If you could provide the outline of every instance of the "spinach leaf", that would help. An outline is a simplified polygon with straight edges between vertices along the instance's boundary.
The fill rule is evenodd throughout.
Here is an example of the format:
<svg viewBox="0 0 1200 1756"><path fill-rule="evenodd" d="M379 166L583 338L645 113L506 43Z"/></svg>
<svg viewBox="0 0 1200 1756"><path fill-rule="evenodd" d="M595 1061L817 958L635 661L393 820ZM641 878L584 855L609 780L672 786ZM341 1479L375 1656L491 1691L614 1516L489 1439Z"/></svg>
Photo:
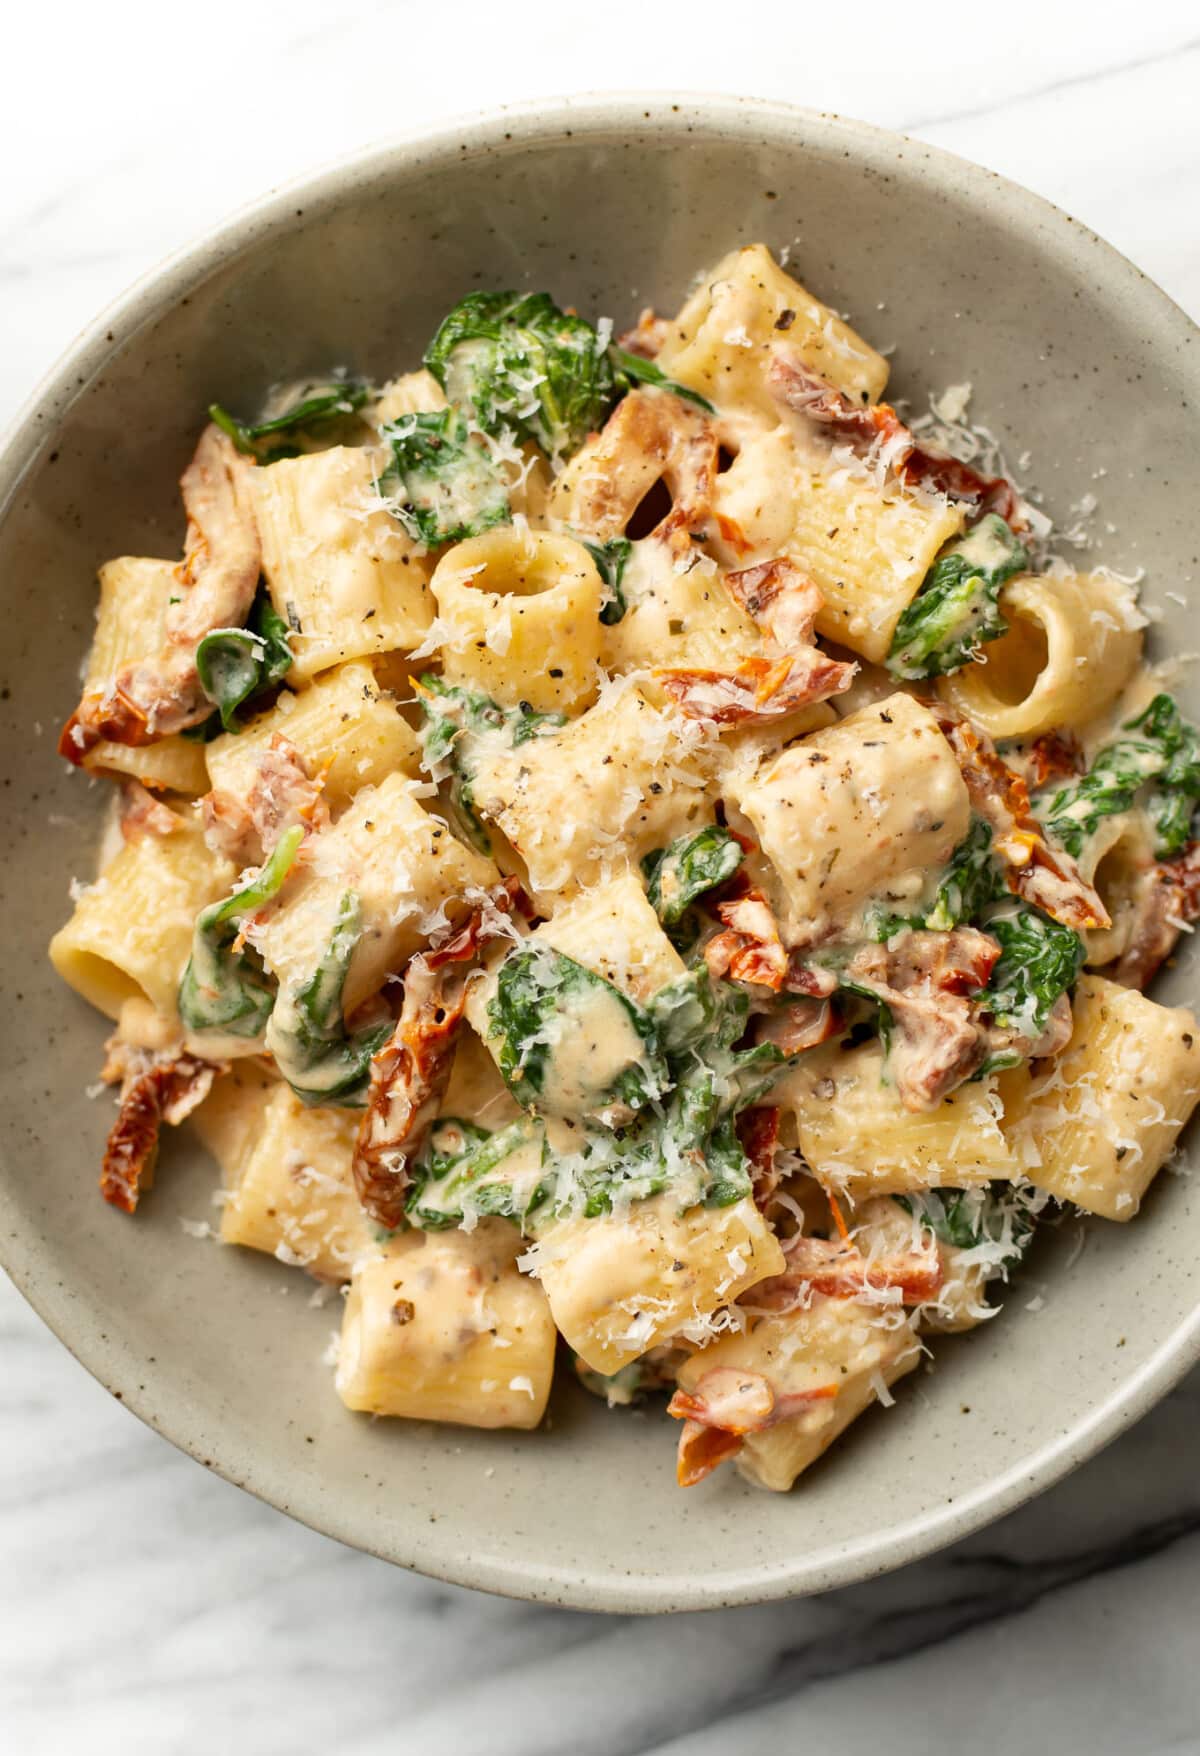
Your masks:
<svg viewBox="0 0 1200 1756"><path fill-rule="evenodd" d="M715 823L676 839L664 849L654 851L643 860L642 869L648 880L648 897L665 927L677 924L690 905L702 894L731 877L745 859L742 846L731 832Z"/></svg>
<svg viewBox="0 0 1200 1756"><path fill-rule="evenodd" d="M209 418L230 437L239 451L259 457L260 461L271 462L297 454L295 447L279 447L263 458L260 448L263 440L296 433L354 413L368 401L374 392L365 380L335 377L306 385L293 402L279 415L257 422L241 422L217 402L209 406Z"/></svg>
<svg viewBox="0 0 1200 1756"><path fill-rule="evenodd" d="M906 928L946 931L964 922L977 919L984 907L1008 893L999 868L991 853L992 829L985 819L974 816L967 835L955 850L938 884L932 904L926 913L903 916L875 908L868 912L867 927L870 937L882 943Z"/></svg>
<svg viewBox="0 0 1200 1756"><path fill-rule="evenodd" d="M900 616L886 663L892 674L908 679L921 679L956 670L971 660L979 646L1006 633L1008 625L998 607L998 595L1002 584L1028 564L1028 554L1005 521L995 514L988 514L966 535L948 546L936 560L915 599Z"/></svg>
<svg viewBox="0 0 1200 1756"><path fill-rule="evenodd" d="M586 1114L602 1121L612 1112L635 1112L664 1093L670 1080L651 1016L611 983L564 954L542 944L512 950L498 968L496 992L487 1009L492 1034L502 1039L497 1057L500 1071L517 1101L527 1108L568 1117Z"/></svg>
<svg viewBox="0 0 1200 1756"><path fill-rule="evenodd" d="M182 728L178 735L188 741L207 744L222 734L223 728L219 710L214 709L205 720L193 726Z"/></svg>
<svg viewBox="0 0 1200 1756"><path fill-rule="evenodd" d="M1161 773L1166 761L1163 752L1147 740L1123 739L1101 749L1087 774L1056 792L1047 805L1038 800L1038 811L1048 835L1077 858L1103 818L1128 812L1146 781Z"/></svg>
<svg viewBox="0 0 1200 1756"><path fill-rule="evenodd" d="M361 935L361 909L357 893L349 889L341 896L331 937L310 977L299 985L281 990L268 1025L266 1044L284 1078L304 1104L360 1105L369 1074L371 1057L391 1033L391 1022L376 1023L352 1034L346 1029L341 998L349 966Z"/></svg>
<svg viewBox="0 0 1200 1756"><path fill-rule="evenodd" d="M637 383L653 388L659 388L697 405L708 413L716 413L712 403L699 393L667 377L655 362L613 345L608 349L618 389L623 393Z"/></svg>
<svg viewBox="0 0 1200 1756"><path fill-rule="evenodd" d="M1086 952L1082 936L1031 906L1013 899L988 912L982 924L984 930L1001 944L1001 954L979 999L1001 1026L1035 1038L1043 1033L1056 1000L1075 983Z"/></svg>
<svg viewBox="0 0 1200 1756"><path fill-rule="evenodd" d="M745 1032L750 1000L745 991L727 982L714 983L705 965L701 962L655 992L647 1001L646 1010L654 1026L660 1046L672 1065L678 1059L709 1045L724 1047Z"/></svg>
<svg viewBox="0 0 1200 1756"><path fill-rule="evenodd" d="M1184 718L1172 696L1160 692L1141 715L1126 724L1125 730L1138 731L1162 752L1163 765L1146 797L1145 805L1155 829L1155 851L1160 860L1183 852L1192 838L1193 820L1200 797L1200 732Z"/></svg>
<svg viewBox="0 0 1200 1756"><path fill-rule="evenodd" d="M631 1126L601 1140L593 1131L580 1166L576 1164L551 1198L554 1212L573 1206L583 1195L583 1212L589 1217L608 1212L621 1201L646 1199L669 1189L677 1189L685 1206L699 1201L710 1207L730 1206L750 1193L754 1176L737 1134L736 1114L759 1098L777 1075L784 1058L773 1045L765 1044L753 1049L713 1054L709 1047L703 1060L694 1051L688 1063L676 1066L677 1081L664 1104L642 1110Z"/></svg>
<svg viewBox="0 0 1200 1756"><path fill-rule="evenodd" d="M705 1145L703 1154L709 1177L703 1204L711 1209L732 1205L750 1195L753 1188L753 1170L742 1149L733 1113L721 1117Z"/></svg>
<svg viewBox="0 0 1200 1756"><path fill-rule="evenodd" d="M539 1174L547 1153L542 1125L523 1116L493 1134L471 1123L452 1117L440 1117L432 1127L410 1169L412 1187L405 1206L409 1222L425 1230L459 1228L468 1217L505 1217L522 1224L546 1199L550 1187Z"/></svg>
<svg viewBox="0 0 1200 1756"><path fill-rule="evenodd" d="M277 612L268 594L260 588L252 607L248 626L213 630L197 644L196 667L204 692L215 702L222 727L227 733L240 730L237 711L246 701L282 680L293 664L289 626Z"/></svg>
<svg viewBox="0 0 1200 1756"><path fill-rule="evenodd" d="M434 1228L461 1224L466 1216L499 1215L535 1231L552 1220L572 1213L592 1217L675 1188L682 1204L730 1205L750 1192L753 1174L737 1136L736 1113L762 1096L784 1060L773 1044L740 1050L733 1046L745 1033L749 998L732 984L713 981L701 966L663 988L648 1002L639 1030L658 1039L647 1059L657 1062L658 1095L617 1128L588 1120L574 1131L574 1150L552 1150L539 1116L524 1117L492 1137L450 1118L437 1123L414 1165L408 1216L417 1225ZM551 952L551 978L558 960L561 986L545 980L532 988L522 978L493 1014L492 1025L515 1020L502 1048L518 1097L549 1113L545 1088L553 1079L553 1057L569 1028L568 1006L581 989L569 961ZM565 995L568 1005L549 1011L544 1000ZM647 1086L643 1072L628 1095L640 1097ZM511 1046L518 1036L528 1052Z"/></svg>
<svg viewBox="0 0 1200 1756"><path fill-rule="evenodd" d="M305 832L300 824L286 830L256 877L226 898L201 910L194 927L192 953L181 980L178 1000L180 1016L191 1033L218 1032L240 1038L256 1039L263 1033L275 1002L274 990L256 953L248 948L234 949L243 918L275 898L292 866Z"/></svg>
<svg viewBox="0 0 1200 1756"><path fill-rule="evenodd" d="M580 539L594 560L609 594L600 611L600 622L607 626L615 625L622 620L628 607L622 588L624 573L633 545L628 537L618 536L601 543L584 538Z"/></svg>
<svg viewBox="0 0 1200 1756"><path fill-rule="evenodd" d="M1157 694L1143 712L1123 725L1122 731L1141 735L1119 739L1099 751L1087 774L1056 792L1047 803L1037 805L1048 833L1074 855L1078 856L1104 817L1125 813L1143 795L1145 808L1155 831L1155 854L1162 859L1182 852L1191 840L1194 815L1200 798L1200 732L1182 716L1175 700L1166 692Z"/></svg>
<svg viewBox="0 0 1200 1756"><path fill-rule="evenodd" d="M984 907L1004 895L1006 887L998 866L990 851L993 837L991 826L982 817L975 817L963 842L956 848L936 890L934 904L923 920L927 929L947 930L978 917Z"/></svg>
<svg viewBox="0 0 1200 1756"><path fill-rule="evenodd" d="M537 711L525 703L507 709L480 692L449 683L434 673L424 673L417 683L421 713L422 764L432 779L442 778L443 767L450 769L450 800L457 822L467 838L483 852L490 852L491 844L485 824L476 811L472 789L472 753L481 735L497 734L513 749L566 723L563 713Z"/></svg>
<svg viewBox="0 0 1200 1756"><path fill-rule="evenodd" d="M461 541L511 520L508 492L499 470L482 443L470 436L465 419L458 410L451 408L436 412L408 413L383 429L383 439L391 446L392 460L376 484L381 495L412 538L431 547Z"/></svg>
<svg viewBox="0 0 1200 1756"><path fill-rule="evenodd" d="M1022 1257L1032 1237L1036 1218L1034 1206L1021 1200L1011 1184L998 1184L972 1189L933 1189L912 1195L896 1195L892 1198L907 1212L916 1216L939 1240L957 1249L972 1250L989 1243L1009 1246L1006 1254L992 1266L992 1274L1003 1274Z"/></svg>
<svg viewBox="0 0 1200 1756"><path fill-rule="evenodd" d="M446 316L425 353L424 363L445 391L449 401L467 413L484 433L497 434L506 430L533 441L554 457L575 450L587 433L600 425L615 393L613 369L597 331L582 318L562 312L548 295L500 291L469 294Z"/></svg>
<svg viewBox="0 0 1200 1756"><path fill-rule="evenodd" d="M765 1095L786 1060L776 1045L766 1042L746 1048L734 1047L746 1032L750 998L732 982L713 982L701 964L651 998L650 1009L669 1060L673 1088L663 1114L653 1118L656 1155L671 1166L686 1158L704 1167L703 1201L710 1206L729 1205L749 1193L753 1175L736 1133L736 1115Z"/></svg>

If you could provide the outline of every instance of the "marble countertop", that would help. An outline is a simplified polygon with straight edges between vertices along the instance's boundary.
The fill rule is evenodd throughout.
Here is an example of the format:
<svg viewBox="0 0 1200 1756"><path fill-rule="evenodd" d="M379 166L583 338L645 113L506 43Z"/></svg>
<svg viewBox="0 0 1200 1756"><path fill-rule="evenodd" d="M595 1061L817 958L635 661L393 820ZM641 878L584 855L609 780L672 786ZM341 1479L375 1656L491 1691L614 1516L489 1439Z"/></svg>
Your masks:
<svg viewBox="0 0 1200 1756"><path fill-rule="evenodd" d="M1200 1570L1200 1374L1071 1480L968 1542L884 1579L808 1601L645 1622L516 1605L410 1576L307 1531L205 1472L111 1401L0 1279L0 1747L34 1756L87 1746L90 1756L330 1749L352 1756L387 1750L441 1756L486 1747L493 1756L757 1756L809 1742L841 1752L1028 1749L1075 1753L1200 1751L1200 1666L1196 1665ZM210 0L200 16L138 0L97 9L70 0L8 21L0 180L0 423L7 419L76 330L138 273L267 186L375 138L487 104L578 90L629 87L752 92L861 116L970 156L1047 195L1108 238L1200 317L1200 23L1190 0L1087 11L1014 0L999 11L927 16L865 0L849 18L760 0L755 31L737 34L726 7L695 0L684 25L627 0L585 16L565 5L526 29L496 32L497 8L459 0L449 42L443 11L398 0L293 0L284 8Z"/></svg>

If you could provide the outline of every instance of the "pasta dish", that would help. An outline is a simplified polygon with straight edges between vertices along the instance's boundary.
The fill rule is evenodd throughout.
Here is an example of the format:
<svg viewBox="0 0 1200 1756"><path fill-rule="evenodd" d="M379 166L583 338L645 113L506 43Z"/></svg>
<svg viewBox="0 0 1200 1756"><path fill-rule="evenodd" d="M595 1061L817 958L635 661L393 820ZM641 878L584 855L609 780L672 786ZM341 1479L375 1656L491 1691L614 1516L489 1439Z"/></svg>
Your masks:
<svg viewBox="0 0 1200 1756"><path fill-rule="evenodd" d="M161 1129L190 1119L221 1166L219 1237L307 1271L343 1294L335 1388L350 1411L495 1428L539 1425L557 1360L612 1407L665 1392L684 1486L730 1461L751 1483L782 1490L928 1353L933 1335L986 1322L1035 1234L1065 1209L1130 1221L1200 1096L1197 1021L1143 993L1200 910L1200 738L1142 652L1145 620L1128 581L1054 556L1049 520L956 413L912 419L884 400L887 360L756 244L705 273L674 318L647 311L621 339L539 293L473 292L446 315L415 370L380 386L349 375L280 387L254 421L214 404L182 477L183 558L119 557L100 569L97 631L60 752L115 785L99 868L49 949L60 976L114 1023L101 1078L118 1093L100 1179L105 1200L131 1214L152 1183Z"/></svg>

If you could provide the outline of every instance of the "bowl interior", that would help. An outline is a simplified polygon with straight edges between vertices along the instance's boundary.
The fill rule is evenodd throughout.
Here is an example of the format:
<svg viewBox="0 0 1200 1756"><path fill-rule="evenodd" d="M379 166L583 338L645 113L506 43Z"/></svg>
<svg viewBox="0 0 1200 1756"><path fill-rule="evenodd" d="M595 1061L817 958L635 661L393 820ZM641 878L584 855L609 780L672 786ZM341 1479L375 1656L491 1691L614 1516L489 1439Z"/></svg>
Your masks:
<svg viewBox="0 0 1200 1756"><path fill-rule="evenodd" d="M609 1414L563 1378L545 1431L524 1437L366 1420L342 1410L321 1359L341 1303L315 1304L305 1281L277 1263L187 1237L180 1220L213 1218L214 1167L185 1133L167 1142L158 1187L134 1222L103 1207L94 1185L109 1105L89 1101L106 1026L53 977L43 948L67 912L69 879L91 877L102 791L67 773L53 748L91 631L96 565L116 553L176 555L183 535L175 482L210 399L252 409L269 383L338 362L379 378L413 364L445 308L475 286L542 286L587 314L629 322L646 302L670 312L699 270L738 242L765 239L816 293L895 351L893 391L924 404L924 391L970 380L973 410L1028 467L1060 526L1090 493L1102 501L1084 564L1148 569L1147 600L1169 612L1156 637L1160 655L1192 644L1170 599L1194 573L1194 538L1179 511L1197 443L1200 373L1191 325L1124 261L1045 204L960 161L850 123L734 101L623 99L515 114L372 155L263 205L132 293L65 361L0 461L0 589L5 631L0 710L8 753L0 799L3 869L0 1245L20 1285L91 1370L176 1443L286 1510L346 1540L447 1578L522 1595L611 1608L695 1607L813 1589L863 1576L937 1546L1051 1481L1159 1395L1198 1352L1192 1273L1200 1231L1200 1182L1165 1174L1132 1227L1088 1223L1044 1237L1000 1318L967 1339L936 1344L937 1372L908 1381L894 1409L869 1414L790 1497L765 1497L723 1475L684 1495L673 1484L673 1427L659 1411ZM1188 959L1155 992L1177 1003L1190 988Z"/></svg>

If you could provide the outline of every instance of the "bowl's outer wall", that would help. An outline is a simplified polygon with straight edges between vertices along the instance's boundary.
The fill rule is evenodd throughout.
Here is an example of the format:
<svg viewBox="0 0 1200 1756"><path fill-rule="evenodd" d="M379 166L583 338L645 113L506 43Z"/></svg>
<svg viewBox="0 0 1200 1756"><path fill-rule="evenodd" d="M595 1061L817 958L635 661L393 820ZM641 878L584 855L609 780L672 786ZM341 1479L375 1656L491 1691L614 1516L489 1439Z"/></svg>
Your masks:
<svg viewBox="0 0 1200 1756"><path fill-rule="evenodd" d="M444 309L473 287L544 286L590 315L630 320L644 303L676 308L696 271L742 240L789 247L794 271L880 345L895 344L898 395L970 380L974 409L1028 465L1061 525L1086 494L1100 499L1094 560L1149 570L1148 599L1169 611L1159 651L1194 644L1166 590L1185 590L1196 569L1191 505L1200 397L1194 331L1167 299L1100 242L1033 197L940 153L853 124L729 100L625 100L491 122L371 156L256 210L131 295L52 382L8 451L0 492L22 471L0 532L5 758L0 824L5 843L0 1222L4 1252L19 1283L90 1369L169 1437L265 1498L341 1538L441 1576L515 1594L616 1609L698 1607L813 1589L863 1576L936 1547L1051 1481L1159 1395L1198 1352L1195 1285L1200 1189L1166 1174L1134 1226L1089 1224L1081 1260L1075 1223L1042 1241L999 1322L937 1351L937 1373L907 1383L894 1410L873 1412L792 1497L763 1497L723 1474L685 1495L673 1484L673 1429L659 1413L610 1414L565 1384L544 1432L522 1437L360 1419L341 1409L320 1356L341 1315L337 1297L315 1309L305 1279L266 1259L192 1240L180 1218L212 1218L213 1167L185 1135L168 1142L159 1186L133 1222L102 1206L94 1182L109 1107L89 1101L106 1026L52 976L43 947L68 910L68 880L91 877L103 789L67 773L53 748L91 631L96 566L112 554L177 555L183 532L175 483L210 399L251 410L269 383L338 361L378 378L413 365ZM1187 963L1156 991L1171 1002L1191 991Z"/></svg>

